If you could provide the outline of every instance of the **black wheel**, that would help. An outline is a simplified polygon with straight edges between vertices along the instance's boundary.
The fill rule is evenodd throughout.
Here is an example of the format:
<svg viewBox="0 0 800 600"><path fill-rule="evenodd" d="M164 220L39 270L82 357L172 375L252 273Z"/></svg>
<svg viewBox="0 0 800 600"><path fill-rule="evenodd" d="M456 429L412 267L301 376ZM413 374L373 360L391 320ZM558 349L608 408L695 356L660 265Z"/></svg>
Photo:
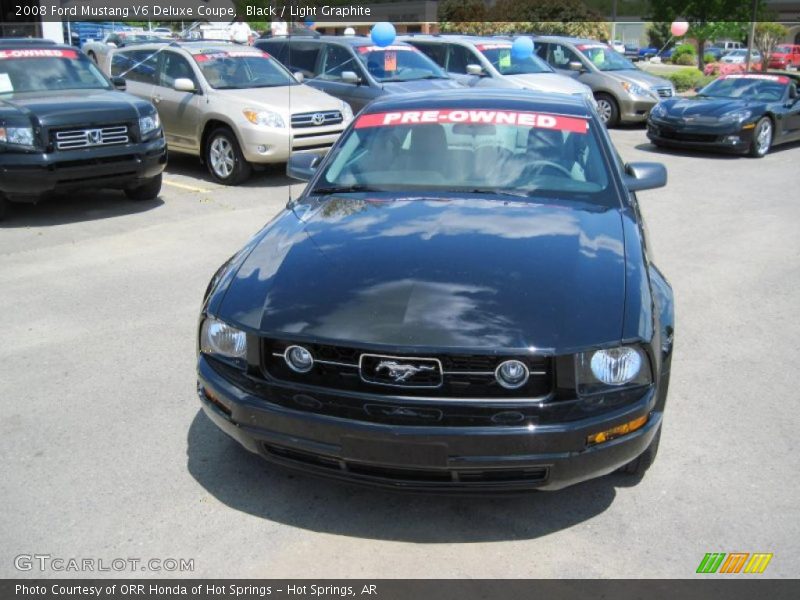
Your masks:
<svg viewBox="0 0 800 600"><path fill-rule="evenodd" d="M88 56L96 65L98 64L98 60L96 55L95 52L91 51L88 52Z"/></svg>
<svg viewBox="0 0 800 600"><path fill-rule="evenodd" d="M208 138L205 149L205 162L212 177L221 184L233 186L240 184L249 178L253 168L245 159L234 133L228 127L219 127L211 132Z"/></svg>
<svg viewBox="0 0 800 600"><path fill-rule="evenodd" d="M159 195L162 184L162 175L160 174L153 178L143 185L138 187L125 190L125 194L130 200L141 201L153 200Z"/></svg>
<svg viewBox="0 0 800 600"><path fill-rule="evenodd" d="M774 130L772 122L767 116L758 121L753 131L753 138L749 152L750 156L756 158L761 158L768 153L773 140Z"/></svg>
<svg viewBox="0 0 800 600"><path fill-rule="evenodd" d="M638 477L642 477L654 462L658 451L661 433L661 427L658 432L646 450L642 454L632 461L617 470L618 472L627 475Z"/></svg>
<svg viewBox="0 0 800 600"><path fill-rule="evenodd" d="M617 102L611 95L603 93L599 93L594 96L597 104L597 111L601 121L608 127L613 127L617 125L619 121L619 108Z"/></svg>

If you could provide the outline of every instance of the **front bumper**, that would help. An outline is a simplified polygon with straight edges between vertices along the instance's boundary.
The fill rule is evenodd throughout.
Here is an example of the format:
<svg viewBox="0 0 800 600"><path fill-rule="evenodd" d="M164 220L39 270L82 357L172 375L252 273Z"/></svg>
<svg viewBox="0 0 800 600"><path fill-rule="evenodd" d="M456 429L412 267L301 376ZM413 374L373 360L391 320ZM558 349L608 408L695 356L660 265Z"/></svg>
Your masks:
<svg viewBox="0 0 800 600"><path fill-rule="evenodd" d="M0 152L0 193L15 201L34 201L43 195L52 192L63 192L81 189L100 189L104 188L121 189L134 188L157 176L164 170L167 161L166 144L162 135L150 141L113 146L45 153Z"/></svg>
<svg viewBox="0 0 800 600"><path fill-rule="evenodd" d="M198 362L198 392L204 411L217 426L249 450L273 462L319 475L396 489L464 492L515 491L531 489L555 490L612 472L634 459L648 447L661 426L662 413L655 410L657 391L652 385L633 403L599 416L562 424L477 427L405 426L353 420L290 409L267 401L236 386L202 354ZM587 436L634 419L649 414L648 424L633 433L593 447L586 447Z"/></svg>
<svg viewBox="0 0 800 600"><path fill-rule="evenodd" d="M254 125L245 120L239 127L239 132L243 155L248 162L264 164L286 162L293 153L310 152L325 154L339 138L347 123L318 127L287 129L272 129Z"/></svg>
<svg viewBox="0 0 800 600"><path fill-rule="evenodd" d="M660 101L653 98L645 98L629 96L624 96L619 99L620 121L624 123L640 123L646 121L650 110Z"/></svg>
<svg viewBox="0 0 800 600"><path fill-rule="evenodd" d="M747 152L752 144L753 129L743 129L738 125L717 126L707 125L686 125L656 120L651 117L647 125L647 137L652 141L665 146L700 149L720 150L739 153Z"/></svg>

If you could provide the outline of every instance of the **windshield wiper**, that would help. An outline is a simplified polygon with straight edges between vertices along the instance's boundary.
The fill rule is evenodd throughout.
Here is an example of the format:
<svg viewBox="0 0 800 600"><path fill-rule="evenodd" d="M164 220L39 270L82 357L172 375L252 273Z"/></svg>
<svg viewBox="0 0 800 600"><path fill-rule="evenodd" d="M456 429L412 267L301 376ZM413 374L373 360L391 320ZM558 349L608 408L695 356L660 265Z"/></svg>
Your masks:
<svg viewBox="0 0 800 600"><path fill-rule="evenodd" d="M525 192L518 192L500 188L483 187L481 188L454 188L445 190L446 192L455 193L461 193L480 194L493 195L508 196L520 198L527 198L530 196Z"/></svg>
<svg viewBox="0 0 800 600"><path fill-rule="evenodd" d="M354 184L347 186L339 186L319 187L314 189L310 192L311 194L320 195L343 194L348 193L373 192L381 192L386 190L377 189L373 187L361 184Z"/></svg>

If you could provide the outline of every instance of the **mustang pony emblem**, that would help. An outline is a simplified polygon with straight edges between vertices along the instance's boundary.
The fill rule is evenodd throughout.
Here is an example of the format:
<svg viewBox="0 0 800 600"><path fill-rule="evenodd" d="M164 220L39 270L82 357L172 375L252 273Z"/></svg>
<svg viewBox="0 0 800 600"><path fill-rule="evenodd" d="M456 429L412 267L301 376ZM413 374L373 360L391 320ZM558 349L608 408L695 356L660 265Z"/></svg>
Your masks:
<svg viewBox="0 0 800 600"><path fill-rule="evenodd" d="M416 366L409 364L402 364L392 360L384 360L379 363L375 370L376 373L386 370L391 378L398 383L407 381L411 377L416 374L423 371L434 371L436 367L430 366Z"/></svg>

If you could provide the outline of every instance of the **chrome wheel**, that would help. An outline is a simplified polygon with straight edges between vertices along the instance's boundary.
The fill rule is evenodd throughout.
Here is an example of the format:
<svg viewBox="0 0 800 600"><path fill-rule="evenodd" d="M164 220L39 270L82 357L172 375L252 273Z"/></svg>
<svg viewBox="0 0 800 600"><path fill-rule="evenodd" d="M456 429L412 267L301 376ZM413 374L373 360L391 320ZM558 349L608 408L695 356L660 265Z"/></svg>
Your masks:
<svg viewBox="0 0 800 600"><path fill-rule="evenodd" d="M613 112L613 108L609 100L604 98L600 98L596 100L597 107L597 111L601 121L605 124L609 123L612 117Z"/></svg>
<svg viewBox="0 0 800 600"><path fill-rule="evenodd" d="M767 119L763 119L759 124L755 133L756 151L758 155L763 156L768 152L771 145L773 134L771 122Z"/></svg>
<svg viewBox="0 0 800 600"><path fill-rule="evenodd" d="M211 142L209 154L209 159L211 167L215 175L222 179L226 179L230 176L234 169L235 163L235 156L233 147L229 140L221 136L216 138Z"/></svg>

